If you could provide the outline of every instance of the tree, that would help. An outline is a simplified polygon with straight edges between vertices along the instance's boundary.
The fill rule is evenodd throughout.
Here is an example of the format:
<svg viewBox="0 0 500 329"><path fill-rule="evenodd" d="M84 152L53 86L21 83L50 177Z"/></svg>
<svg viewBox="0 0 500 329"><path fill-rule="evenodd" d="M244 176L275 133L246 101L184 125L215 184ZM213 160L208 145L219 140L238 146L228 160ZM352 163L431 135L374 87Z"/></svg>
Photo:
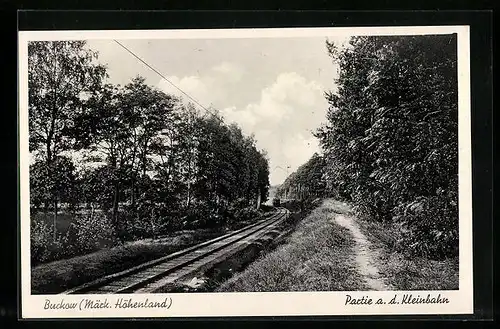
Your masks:
<svg viewBox="0 0 500 329"><path fill-rule="evenodd" d="M76 174L74 165L70 158L58 156L48 165L45 161L39 160L30 166L31 194L31 202L38 207L43 203L46 213L50 206L54 212L53 223L53 236L55 241L57 230L57 214L60 201L72 204L75 203Z"/></svg>
<svg viewBox="0 0 500 329"><path fill-rule="evenodd" d="M85 99L87 95L99 88L106 73L104 67L95 63L98 54L85 48L85 41L33 41L28 44L28 76L29 140L30 152L37 154L39 158L43 159L44 164L38 164L32 182L35 189L34 193L37 194L37 178L43 177L47 186L58 186L59 172L55 171L62 165L69 165L67 161L60 158L61 153L72 148L74 142L71 132L74 126L74 118L77 113L85 111L86 104ZM44 188L42 186L44 198L50 197L54 207L54 224L57 220L60 188ZM37 169L42 168L47 171L43 174Z"/></svg>
<svg viewBox="0 0 500 329"><path fill-rule="evenodd" d="M284 197L286 191L287 191L288 197L292 199L307 200L313 198L326 197L326 184L324 176L325 167L324 158L315 152L308 161L302 165L294 172L287 177L281 186L278 187L277 194L278 197Z"/></svg>
<svg viewBox="0 0 500 329"><path fill-rule="evenodd" d="M164 93L145 84L145 79L141 77L136 77L131 83L125 86L123 92L120 96L120 109L123 121L126 125L128 141L129 164L132 172L130 183L131 183L130 189L131 207L135 211L137 200L137 194L141 195L138 180L143 182L150 164L151 147L153 139L157 137L171 127L172 123L173 111L176 99Z"/></svg>
<svg viewBox="0 0 500 329"><path fill-rule="evenodd" d="M106 163L106 170L100 173L107 173L104 177L113 188L112 197L112 221L117 229L119 225L118 221L119 204L123 199L125 190L132 213L139 218L138 203L144 201L146 191L150 188L150 181L147 170L152 169L151 157L158 148L158 138L168 130L172 125L173 110L176 100L160 91L145 84L145 78L137 77L124 87L109 85L105 85L88 99L89 110L77 117L78 127L74 132L83 147L87 147L101 154L101 160Z"/></svg>
<svg viewBox="0 0 500 329"><path fill-rule="evenodd" d="M75 208L85 203L91 211L88 222L86 214L78 214L83 223L104 224L110 222L120 241L146 236L155 237L166 229L177 229L186 224L196 228L202 225L224 225L228 219L238 218L239 210L248 218L256 217L255 206L268 197L269 174L268 161L264 151L257 150L254 138L245 136L237 125L227 126L218 114L208 116L196 110L192 104L185 105L177 98L147 84L144 78L138 76L124 86L106 83L106 68L97 63L97 54L86 48L85 41L33 42L29 44L29 106L30 150L36 159L30 169L31 201L35 208L44 207L46 212L54 209L54 229L57 221L57 212L63 202ZM92 248L96 246L95 230L83 230L80 238ZM99 211L93 217L95 206Z"/></svg>
<svg viewBox="0 0 500 329"><path fill-rule="evenodd" d="M258 177L258 183L259 195L257 205L258 209L261 204L267 202L269 195L269 190L270 186L269 177L270 172L269 169L269 160L266 152L262 150L259 154Z"/></svg>
<svg viewBox="0 0 500 329"><path fill-rule="evenodd" d="M356 37L351 39L350 46L344 49L337 49L334 44L327 43L328 52L341 68L337 81L338 91L326 95L330 105L327 116L329 124L318 131L327 166L327 175L340 194L352 200L360 213L379 221L400 222L408 228L406 241L414 251L435 256L449 255L456 252L458 244L458 186L457 182L458 166L458 109L456 55L456 35L400 37Z"/></svg>
<svg viewBox="0 0 500 329"><path fill-rule="evenodd" d="M63 151L71 148L72 144L70 130L74 125L73 121L75 114L85 110L85 97L101 86L102 79L106 76L105 67L94 62L98 54L85 48L85 41L31 41L28 46L28 74L29 108L30 151L40 151L48 164Z"/></svg>

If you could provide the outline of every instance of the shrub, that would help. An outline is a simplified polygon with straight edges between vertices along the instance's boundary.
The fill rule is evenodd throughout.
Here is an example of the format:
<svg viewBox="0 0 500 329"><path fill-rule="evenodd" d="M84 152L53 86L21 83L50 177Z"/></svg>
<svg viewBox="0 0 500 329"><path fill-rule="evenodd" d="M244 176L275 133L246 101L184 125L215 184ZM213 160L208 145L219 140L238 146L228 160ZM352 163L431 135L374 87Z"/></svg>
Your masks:
<svg viewBox="0 0 500 329"><path fill-rule="evenodd" d="M32 221L30 237L31 260L34 264L49 261L55 259L62 248L62 243L60 235L56 235L56 239L54 241L53 227L47 224L41 220Z"/></svg>
<svg viewBox="0 0 500 329"><path fill-rule="evenodd" d="M179 222L176 226L181 229L210 228L218 225L220 219L211 206L211 205L205 202L200 202L192 206L184 212L183 211L183 216L180 217Z"/></svg>
<svg viewBox="0 0 500 329"><path fill-rule="evenodd" d="M441 259L458 255L458 207L456 202L444 196L440 195L425 198L421 197L412 202L407 203L396 208L396 221L401 222L403 230L402 234L403 236L399 248L416 255L422 255L429 258L437 259Z"/></svg>
<svg viewBox="0 0 500 329"><path fill-rule="evenodd" d="M253 207L248 207L241 209L237 209L234 213L235 220L240 221L248 221L254 219L260 215L260 213Z"/></svg>
<svg viewBox="0 0 500 329"><path fill-rule="evenodd" d="M148 220L149 218L142 217L135 210L128 206L124 206L118 213L117 217L117 221L115 229L117 238L121 241L131 241L144 238L150 236L151 230L149 226Z"/></svg>
<svg viewBox="0 0 500 329"><path fill-rule="evenodd" d="M116 241L116 236L115 231L108 217L105 213L101 212L85 215L76 215L74 224L73 225L73 229L76 235L75 244L77 252L82 253L96 250L101 248L110 247L114 245Z"/></svg>
<svg viewBox="0 0 500 329"><path fill-rule="evenodd" d="M31 260L32 262L36 262L41 261L45 258L44 255L46 249L47 243L52 238L47 225L41 221L32 221L30 234Z"/></svg>

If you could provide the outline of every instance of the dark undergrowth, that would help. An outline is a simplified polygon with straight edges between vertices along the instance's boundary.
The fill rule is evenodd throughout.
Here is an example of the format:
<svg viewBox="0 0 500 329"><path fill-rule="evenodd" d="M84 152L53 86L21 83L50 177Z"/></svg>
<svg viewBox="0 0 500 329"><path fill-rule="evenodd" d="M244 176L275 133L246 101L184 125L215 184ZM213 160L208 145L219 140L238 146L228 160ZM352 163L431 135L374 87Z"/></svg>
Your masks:
<svg viewBox="0 0 500 329"><path fill-rule="evenodd" d="M111 223L110 214L100 210L90 211L84 209L77 212L61 211L54 220L54 214L50 212L34 211L31 215L30 240L30 250L31 266L37 266L42 264L89 254L101 250L117 247L135 241L147 239L156 239L162 236L174 237L180 235L185 231L198 232L213 231L236 230L253 223L256 219L269 213L274 208L263 205L259 211L253 207L233 208L229 211L221 214L217 222L203 222L194 217L186 215L183 221L165 218L157 222L148 222L141 219L135 218L125 211L119 213L120 230Z"/></svg>
<svg viewBox="0 0 500 329"><path fill-rule="evenodd" d="M459 265L458 256L437 260L421 257L417 257L408 253L402 252L397 242L401 240L401 233L397 226L391 223L383 223L372 221L358 219L358 223L362 231L378 250L380 255L379 264L379 271L396 290L455 290L459 288Z"/></svg>

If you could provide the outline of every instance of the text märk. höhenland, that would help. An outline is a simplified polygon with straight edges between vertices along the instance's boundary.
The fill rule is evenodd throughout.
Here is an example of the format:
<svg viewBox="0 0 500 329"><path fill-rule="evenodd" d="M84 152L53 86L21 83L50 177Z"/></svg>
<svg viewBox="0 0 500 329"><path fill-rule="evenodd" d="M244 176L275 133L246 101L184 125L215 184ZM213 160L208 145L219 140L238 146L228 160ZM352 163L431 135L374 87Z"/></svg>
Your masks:
<svg viewBox="0 0 500 329"><path fill-rule="evenodd" d="M106 298L98 299L84 298L80 300L68 302L64 300L64 298L58 301L52 301L48 299L45 299L43 310L64 310L105 309L115 308L116 309L123 309L160 308L169 309L172 303L172 299L167 297L161 300L151 300L148 298L139 299L135 298L117 298L116 300L110 301Z"/></svg>

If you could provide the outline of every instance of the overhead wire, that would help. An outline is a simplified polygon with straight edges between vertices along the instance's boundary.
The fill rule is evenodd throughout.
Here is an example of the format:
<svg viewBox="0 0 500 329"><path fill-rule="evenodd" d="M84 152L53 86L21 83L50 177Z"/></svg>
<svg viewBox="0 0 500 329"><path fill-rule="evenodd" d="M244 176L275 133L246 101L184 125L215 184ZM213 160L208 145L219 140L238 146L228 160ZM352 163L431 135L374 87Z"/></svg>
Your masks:
<svg viewBox="0 0 500 329"><path fill-rule="evenodd" d="M229 126L225 123L223 119L215 114L211 111L209 110L193 97L183 90L177 86L166 77L159 71L140 57L127 47L115 39L112 40L115 41L115 42L142 63L174 87L200 107L210 114L224 125L229 128Z"/></svg>
<svg viewBox="0 0 500 329"><path fill-rule="evenodd" d="M227 126L223 119L218 116L208 109L193 97L186 92L184 91L176 85L166 77L159 71L127 47L117 40L113 39L116 43L137 59L162 78L179 91L186 96L197 105L203 109L217 119L224 125Z"/></svg>

